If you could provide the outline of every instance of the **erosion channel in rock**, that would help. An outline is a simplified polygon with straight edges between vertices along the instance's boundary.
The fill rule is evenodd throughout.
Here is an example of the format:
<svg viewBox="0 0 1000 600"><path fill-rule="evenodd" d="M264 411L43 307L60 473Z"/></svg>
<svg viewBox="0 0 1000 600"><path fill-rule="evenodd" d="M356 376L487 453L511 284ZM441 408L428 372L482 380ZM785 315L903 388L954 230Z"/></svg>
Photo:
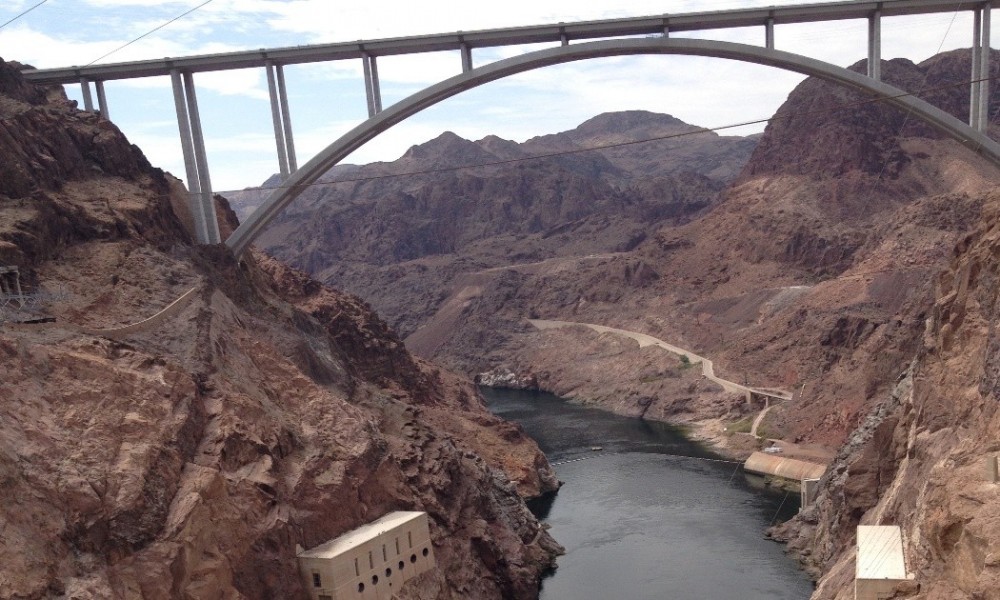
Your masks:
<svg viewBox="0 0 1000 600"><path fill-rule="evenodd" d="M665 424L617 416L601 410L577 406L551 394L482 388L492 412L521 424L547 455L564 484L558 493L539 499L531 509L551 526L551 533L566 547L566 554L558 559L558 568L542 582L541 600L582 600L602 598L788 600L808 598L813 590L810 580L783 551L783 547L764 538L763 531L772 521L785 520L798 510L796 494L775 493L753 487L744 476L739 463L726 461L685 438L680 431Z"/></svg>

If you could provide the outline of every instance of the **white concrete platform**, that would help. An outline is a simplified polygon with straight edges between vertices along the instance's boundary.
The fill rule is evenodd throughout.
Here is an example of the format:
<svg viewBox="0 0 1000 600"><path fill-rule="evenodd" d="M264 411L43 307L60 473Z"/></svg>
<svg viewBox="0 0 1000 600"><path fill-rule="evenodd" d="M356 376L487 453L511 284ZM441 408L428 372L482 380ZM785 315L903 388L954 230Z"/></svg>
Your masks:
<svg viewBox="0 0 1000 600"><path fill-rule="evenodd" d="M889 597L899 583L908 579L904 556L901 529L897 526L858 526L857 531L856 583L855 592L855 600L878 600Z"/></svg>

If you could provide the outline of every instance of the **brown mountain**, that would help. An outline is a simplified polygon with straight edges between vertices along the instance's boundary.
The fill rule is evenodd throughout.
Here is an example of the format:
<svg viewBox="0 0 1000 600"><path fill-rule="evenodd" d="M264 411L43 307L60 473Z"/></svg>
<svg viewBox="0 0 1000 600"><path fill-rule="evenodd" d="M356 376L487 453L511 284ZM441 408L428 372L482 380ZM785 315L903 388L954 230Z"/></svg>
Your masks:
<svg viewBox="0 0 1000 600"><path fill-rule="evenodd" d="M491 136L474 143L449 133L410 149L400 160L353 168L350 177L371 180L315 187L289 207L257 243L274 256L304 269L327 283L363 296L405 336L438 309L442 293L461 272L567 256L627 252L643 241L656 223L681 222L710 207L753 149L755 138L722 137L708 132L686 135L700 130L667 115L635 111L596 117L572 131L516 143ZM581 149L654 138L662 140L585 153ZM238 211L245 195L233 198ZM506 162L541 155L548 158ZM459 170L455 166L492 165ZM655 160L667 152L671 160ZM405 296L389 290L407 289ZM418 174L395 177L396 172Z"/></svg>
<svg viewBox="0 0 1000 600"><path fill-rule="evenodd" d="M17 266L23 285L37 303L24 310L5 293L0 322L0 531L0 598L306 598L295 557L297 543L309 548L396 509L428 511L438 569L393 590L397 598L536 597L541 572L551 564L558 547L527 509L522 499L553 489L558 483L536 445L518 428L491 415L470 383L412 356L367 305L256 253L239 264L222 248L192 245L184 209L186 193L176 180L153 168L108 120L78 110L59 89L42 89L26 84L15 69L0 60L0 266ZM227 207L219 204L224 230L235 226Z"/></svg>

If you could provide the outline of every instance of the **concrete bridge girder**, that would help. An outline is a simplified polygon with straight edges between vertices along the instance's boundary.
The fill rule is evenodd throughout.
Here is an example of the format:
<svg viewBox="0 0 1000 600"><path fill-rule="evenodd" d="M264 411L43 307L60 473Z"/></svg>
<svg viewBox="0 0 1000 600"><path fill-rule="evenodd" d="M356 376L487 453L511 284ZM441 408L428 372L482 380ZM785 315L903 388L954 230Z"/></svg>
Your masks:
<svg viewBox="0 0 1000 600"><path fill-rule="evenodd" d="M817 77L866 92L921 119L957 141L970 150L1000 167L1000 144L947 113L900 89L842 67L792 53L750 45L707 40L666 38L646 38L590 42L550 48L495 62L452 77L413 95L376 114L341 137L292 174L225 242L235 255L239 256L277 214L329 169L376 136L420 111L462 92L521 72L586 59L633 55L687 55L727 59L764 65Z"/></svg>

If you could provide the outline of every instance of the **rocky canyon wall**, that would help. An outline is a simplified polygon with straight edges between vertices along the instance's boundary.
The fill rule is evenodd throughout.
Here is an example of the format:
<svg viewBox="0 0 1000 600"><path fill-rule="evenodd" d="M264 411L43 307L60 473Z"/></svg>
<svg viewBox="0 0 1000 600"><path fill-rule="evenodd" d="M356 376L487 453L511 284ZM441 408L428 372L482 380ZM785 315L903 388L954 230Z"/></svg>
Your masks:
<svg viewBox="0 0 1000 600"><path fill-rule="evenodd" d="M78 110L60 91L26 85L12 65L0 64L0 264L18 266L27 291L52 291L34 314L56 322L17 325L17 313L0 325L0 557L0 598L305 598L295 559L295 544L310 547L395 509L428 511L438 568L398 589L398 598L528 598L536 595L539 577L560 549L526 508L523 499L554 489L557 483L544 457L519 428L490 415L472 384L411 356L383 322L360 300L323 287L306 276L253 253L237 264L223 248L193 246L184 222L184 191L173 178L152 167L109 121ZM114 340L82 332L82 328L107 329L143 320L192 288L196 296L170 321Z"/></svg>

